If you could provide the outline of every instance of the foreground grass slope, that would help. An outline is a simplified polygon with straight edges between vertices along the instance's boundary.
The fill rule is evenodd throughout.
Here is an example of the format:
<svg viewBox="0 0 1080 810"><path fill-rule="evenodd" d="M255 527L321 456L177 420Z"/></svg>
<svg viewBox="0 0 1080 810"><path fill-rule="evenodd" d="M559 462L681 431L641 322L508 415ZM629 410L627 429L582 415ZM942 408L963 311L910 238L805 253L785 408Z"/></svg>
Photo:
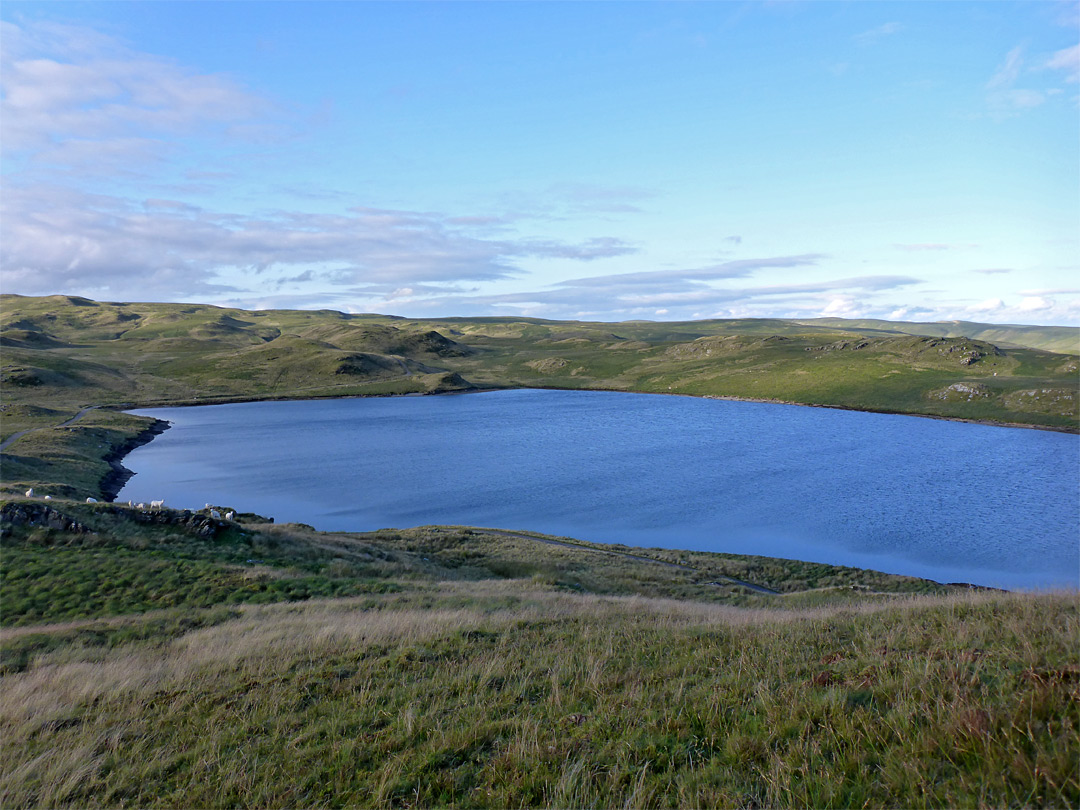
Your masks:
<svg viewBox="0 0 1080 810"><path fill-rule="evenodd" d="M104 409L71 421L86 406L120 407L280 398L437 393L475 388L534 387L617 390L758 399L991 421L1075 430L1080 426L1077 356L1021 347L1035 343L1063 347L1080 332L1066 328L828 321L799 322L764 319L670 323L635 322L615 324L492 318L417 320L324 311L246 311L201 305L96 302L67 296L35 298L0 295L0 385L0 441L15 440L3 449L2 489L11 494L33 486L60 495L107 496L118 472L115 462L153 423ZM1014 341L1003 347L972 337L976 333ZM947 336L971 326L970 336ZM923 334L941 325L941 335Z"/></svg>
<svg viewBox="0 0 1080 810"><path fill-rule="evenodd" d="M559 594L527 582L510 583L435 587L418 605L396 596L239 609L234 616L164 635L129 624L126 637L110 644L58 646L23 672L3 678L4 763L0 786L4 806L376 806L898 807L1077 806L1077 673L1071 653L1077 627L1076 601L1057 596L923 598L876 608L761 613L668 600Z"/></svg>
<svg viewBox="0 0 1080 810"><path fill-rule="evenodd" d="M206 513L139 514L118 505L12 500L0 504L4 532L0 802L5 807L38 806L675 806L1075 806L1080 799L1080 678L1075 643L1080 624L1076 594L1015 595L981 592L877 573L779 560L605 546L498 531L443 527L353 535L318 533L304 526L215 520Z"/></svg>

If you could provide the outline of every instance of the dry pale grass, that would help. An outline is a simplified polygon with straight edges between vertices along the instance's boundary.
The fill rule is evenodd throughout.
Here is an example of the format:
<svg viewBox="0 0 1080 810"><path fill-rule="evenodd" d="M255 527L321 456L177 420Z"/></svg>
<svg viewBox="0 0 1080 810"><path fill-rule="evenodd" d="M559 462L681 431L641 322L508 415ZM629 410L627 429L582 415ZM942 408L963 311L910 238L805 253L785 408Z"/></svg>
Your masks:
<svg viewBox="0 0 1080 810"><path fill-rule="evenodd" d="M843 795L844 771L871 762L878 776L933 805L934 779L921 773L927 762L960 770L959 797L976 792L979 757L990 756L1012 776L981 796L983 806L1012 802L1016 783L1061 798L1077 788L1057 726L1074 722L1064 713L1043 730L1015 725L1026 712L1054 713L1069 670L1047 660L1047 653L1080 636L1075 593L1031 596L976 592L807 609L754 609L635 596L578 595L522 580L439 583L419 592L240 608L239 617L162 643L66 652L86 660L42 656L25 672L0 678L0 724L9 763L0 769L0 804L49 806L111 802L103 785L164 780L141 795L168 807L183 803L200 780L217 780L201 800L255 806L343 802L387 806L441 801L431 784L451 784L464 767L486 792L459 796L458 804L577 806L616 801L614 806L727 805L756 800L813 806ZM293 789L281 779L302 777L305 767L322 768L326 779L342 779L340 802L310 786ZM1026 693L1006 706L992 685L1015 670ZM717 787L722 762L737 764L746 795ZM366 761L361 771L338 771L336 752L344 746ZM813 791L799 785L843 751L832 776L815 776ZM846 696L872 695L878 709L844 708ZM116 777L109 774L136 750L146 761ZM185 742L158 735L150 716L168 724ZM200 751L196 760L184 759L193 745Z"/></svg>
<svg viewBox="0 0 1080 810"><path fill-rule="evenodd" d="M888 611L943 608L951 613L975 605L1006 601L1014 607L1007 615L1022 623L1032 603L1027 597L978 592L936 596L899 596L885 603L879 602L798 610L742 608L680 600L627 596L601 596L554 592L530 586L529 581L442 582L437 591L444 597L466 597L477 602L514 596L517 605L489 610L479 607L417 608L393 606L397 597L370 597L242 607L240 618L190 632L160 648L116 652L105 659L34 665L29 672L0 679L0 723L41 726L64 716L67 707L111 695L176 690L195 677L241 668L263 671L282 658L315 657L348 648L382 644L410 644L476 629L499 631L520 622L560 622L575 618L589 619L606 628L612 619L635 618L660 628L765 626L801 622L817 623L844 617L863 616ZM79 622L6 630L6 635L67 629ZM1077 601L1077 594L1061 593L1051 598ZM382 609L369 609L373 601L386 602Z"/></svg>

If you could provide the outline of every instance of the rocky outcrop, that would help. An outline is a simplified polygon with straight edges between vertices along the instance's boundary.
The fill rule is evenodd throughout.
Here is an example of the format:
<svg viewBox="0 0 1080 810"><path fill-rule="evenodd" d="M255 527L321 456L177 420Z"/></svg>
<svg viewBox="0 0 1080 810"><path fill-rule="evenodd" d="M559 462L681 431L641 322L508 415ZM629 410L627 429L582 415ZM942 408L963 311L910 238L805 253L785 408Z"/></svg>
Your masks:
<svg viewBox="0 0 1080 810"><path fill-rule="evenodd" d="M819 346L814 346L806 347L805 351L817 351L826 352L852 350L860 350L871 346L871 341L867 340L842 340Z"/></svg>
<svg viewBox="0 0 1080 810"><path fill-rule="evenodd" d="M993 395L983 384L968 382L958 382L941 389L930 392L929 397L946 401L969 401L988 398Z"/></svg>
<svg viewBox="0 0 1080 810"><path fill-rule="evenodd" d="M213 539L232 525L230 521L215 518L205 513L171 509L141 510L121 504L97 504L91 507L94 513L105 514L145 525L169 526L176 527L204 539ZM15 527L42 527L58 531L82 534L94 534L91 527L65 513L62 506L32 501L11 501L0 506L0 534L7 535ZM94 523L92 517L83 519Z"/></svg>
<svg viewBox="0 0 1080 810"><path fill-rule="evenodd" d="M128 517L135 522L143 524L180 527L204 539L214 539L218 534L229 526L231 522L211 517L204 513L185 510L162 509L153 511L146 511L113 506L114 509L121 509L128 513Z"/></svg>
<svg viewBox="0 0 1080 810"><path fill-rule="evenodd" d="M8 502L0 506L0 535L7 535L13 527L21 526L49 528L58 531L86 534L91 532L86 526L72 519L49 504L27 501L29 502Z"/></svg>
<svg viewBox="0 0 1080 810"><path fill-rule="evenodd" d="M541 374L550 374L564 369L568 363L566 359L559 357L551 357L529 361L525 364Z"/></svg>

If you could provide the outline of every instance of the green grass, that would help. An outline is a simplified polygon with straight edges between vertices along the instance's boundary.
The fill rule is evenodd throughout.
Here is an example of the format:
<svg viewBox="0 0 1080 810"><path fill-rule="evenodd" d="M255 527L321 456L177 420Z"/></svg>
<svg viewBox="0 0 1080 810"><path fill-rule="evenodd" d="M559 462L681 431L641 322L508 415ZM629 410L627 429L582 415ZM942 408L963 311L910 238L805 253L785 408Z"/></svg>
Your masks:
<svg viewBox="0 0 1080 810"><path fill-rule="evenodd" d="M303 525L220 522L171 509L149 515L116 504L50 503L86 531L61 531L13 522L32 501L0 502L3 528L0 591L0 806L370 806L374 807L667 806L1074 806L1080 798L1080 668L1076 654L1080 604L1076 594L983 593L870 571L767 558L626 547L463 527L428 527L357 534L321 533ZM726 577L777 590L767 595L717 580Z"/></svg>
<svg viewBox="0 0 1080 810"><path fill-rule="evenodd" d="M1078 627L1076 598L987 596L924 597L878 609L800 613L749 612L668 600L559 594L517 582L497 586L441 587L419 611L391 595L363 601L241 608L241 616L182 634L40 651L23 671L5 676L0 727L7 743L0 790L4 806L367 806L377 807L640 806L644 807L1075 806L1079 799L1075 640Z"/></svg>
<svg viewBox="0 0 1080 810"><path fill-rule="evenodd" d="M4 594L3 625L24 625L89 617L106 616L170 608L201 608L224 604L263 603L347 596L397 589L392 584L312 574L265 572L259 567L234 570L210 562L179 559L159 552L134 552L115 549L88 550L81 548L8 548L4 549L4 564L0 574L0 586Z"/></svg>
<svg viewBox="0 0 1080 810"><path fill-rule="evenodd" d="M2 437L32 429L3 453L0 537L0 807L232 806L975 807L1080 805L1080 601L1075 594L995 594L864 570L758 557L628 547L465 527L425 527L358 534L326 533L249 516L237 524L169 510L152 516L112 504L86 504L117 472L112 464L153 422L103 408L60 428L85 405L125 406L289 397L429 393L480 385L591 388L736 397L1077 428L1076 357L1017 347L1023 341L1062 346L1076 331L996 327L992 337L1015 344L997 352L973 331L943 341L902 334L899 324L760 320L608 324L493 318L420 321L325 312L247 312L195 305L101 304L83 299L2 297ZM28 485L85 532L16 523Z"/></svg>
<svg viewBox="0 0 1080 810"><path fill-rule="evenodd" d="M851 568L759 557L609 546L528 534L507 534L463 527L434 527L355 534L320 533L304 525L220 522L218 532L205 537L189 512L171 510L150 514L112 504L80 504L53 500L54 508L88 531L74 532L12 522L21 501L0 504L3 526L0 626L9 627L177 608L199 609L222 605L290 601L416 590L438 581L524 580L565 592L689 599L730 605L771 606L791 594L816 595L823 603L842 602L854 590L866 597L888 598L911 593L942 594L957 590L925 580ZM785 596L761 594L739 583L748 583L777 591Z"/></svg>
<svg viewBox="0 0 1080 810"><path fill-rule="evenodd" d="M829 321L800 322L766 319L669 323L593 323L501 318L415 320L324 311L245 311L198 305L95 302L61 296L34 298L7 295L0 298L0 342L4 343L0 437L32 429L4 453L0 488L9 493L46 485L63 485L58 494L103 497L114 472L104 457L139 432L137 423L119 415L100 427L125 436L84 435L81 430L49 430L88 404L119 407L307 397L376 396L470 390L471 386L603 389L765 400L1030 425L1076 431L1080 424L1077 356L1011 345L1001 349L973 335L1060 347L1078 334L1063 327L1000 327ZM941 336L925 335L939 326ZM76 423L89 429L94 420ZM957 332L971 326L967 338Z"/></svg>

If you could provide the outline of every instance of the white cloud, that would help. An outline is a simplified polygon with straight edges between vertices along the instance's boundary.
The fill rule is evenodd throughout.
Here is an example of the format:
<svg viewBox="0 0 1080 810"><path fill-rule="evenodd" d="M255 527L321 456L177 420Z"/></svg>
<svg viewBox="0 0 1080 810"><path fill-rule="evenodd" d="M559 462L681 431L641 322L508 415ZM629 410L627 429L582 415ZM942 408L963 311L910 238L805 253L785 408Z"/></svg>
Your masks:
<svg viewBox="0 0 1080 810"><path fill-rule="evenodd" d="M1055 52L1051 58L1046 61L1044 68L1065 71L1065 81L1072 83L1080 82L1080 44L1072 46Z"/></svg>
<svg viewBox="0 0 1080 810"><path fill-rule="evenodd" d="M1073 295L1080 294L1080 288L1041 288L1039 289L1020 290L1019 294L1023 296L1037 296L1060 295Z"/></svg>
<svg viewBox="0 0 1080 810"><path fill-rule="evenodd" d="M667 285L690 281L708 281L746 277L761 269L770 268L789 268L816 265L825 255L813 253L785 256L738 260L696 268L685 268L587 277L561 281L559 286L574 287L601 287L609 290L616 287L644 285Z"/></svg>
<svg viewBox="0 0 1080 810"><path fill-rule="evenodd" d="M0 68L3 96L0 105L0 135L5 153L29 157L40 163L102 173L163 158L177 139L201 136L234 137L237 127L257 123L264 127L273 105L228 76L200 73L159 57L134 51L118 40L84 29L45 23L3 24L4 51Z"/></svg>
<svg viewBox="0 0 1080 810"><path fill-rule="evenodd" d="M1032 296L1021 299L1017 307L1020 312L1036 312L1050 309L1053 305L1052 301L1040 296Z"/></svg>
<svg viewBox="0 0 1080 810"><path fill-rule="evenodd" d="M1021 76L1024 64L1023 47L1017 46L1008 52L1004 61L995 72L985 86L987 103L992 113L1000 117L1010 115L1022 110L1039 106L1046 101L1046 94L1038 90L1015 87Z"/></svg>
<svg viewBox="0 0 1080 810"><path fill-rule="evenodd" d="M934 311L928 308L920 306L908 305L893 310L883 317L887 320L901 321L920 320L925 320L928 316L932 316Z"/></svg>
<svg viewBox="0 0 1080 810"><path fill-rule="evenodd" d="M986 86L988 90L996 90L1011 87L1018 78L1023 62L1022 47L1017 46L1007 53L1004 61L988 82Z"/></svg>
<svg viewBox="0 0 1080 810"><path fill-rule="evenodd" d="M1003 300L999 298L995 298L982 301L967 308L969 312L982 313L989 313L998 311L1004 309L1005 305Z"/></svg>
<svg viewBox="0 0 1080 810"><path fill-rule="evenodd" d="M527 256L586 261L633 252L634 248L610 237L596 237L577 244L546 240L479 238L439 214L354 207L345 214L314 214L289 210L257 216L208 211L177 201L150 199L137 204L121 198L39 186L31 189L9 188L2 199L0 261L4 269L4 286L7 291L35 294L77 290L89 295L136 289L140 298L190 297L246 288L315 279L332 287L361 284L413 285L418 282L454 283L463 280L493 280L520 274L513 260ZM316 274L302 278L303 270L313 270Z"/></svg>
<svg viewBox="0 0 1080 810"><path fill-rule="evenodd" d="M595 259L610 258L637 252L635 248L618 239L610 237L595 237L576 245L568 244L550 240L526 240L519 242L514 254L551 258L560 258L590 261Z"/></svg>
<svg viewBox="0 0 1080 810"><path fill-rule="evenodd" d="M711 311L713 317L777 317L780 310L789 310L792 316L815 317L830 307L829 314L847 313L849 318L870 310L870 302L877 295L917 283L919 279L903 276L865 276L786 285L718 286L714 284L743 277L746 273L704 281L697 279L681 279L673 275L679 271L657 271L657 273L627 274L632 280L627 282L624 275L594 277L585 285L579 279L566 281L545 290L499 294L436 294L415 304L430 314L489 314L493 311L520 314L526 311L541 317L570 318L583 311L603 313L604 320L615 320L656 317L662 309L666 319L692 319ZM798 259L805 264L805 257L774 257L767 259L744 259L740 263L762 269L788 266L782 259Z"/></svg>
<svg viewBox="0 0 1080 810"><path fill-rule="evenodd" d="M863 317L866 311L865 307L859 303L851 296L838 296L831 299L825 308L821 311L821 315L825 317L835 317L858 318Z"/></svg>

